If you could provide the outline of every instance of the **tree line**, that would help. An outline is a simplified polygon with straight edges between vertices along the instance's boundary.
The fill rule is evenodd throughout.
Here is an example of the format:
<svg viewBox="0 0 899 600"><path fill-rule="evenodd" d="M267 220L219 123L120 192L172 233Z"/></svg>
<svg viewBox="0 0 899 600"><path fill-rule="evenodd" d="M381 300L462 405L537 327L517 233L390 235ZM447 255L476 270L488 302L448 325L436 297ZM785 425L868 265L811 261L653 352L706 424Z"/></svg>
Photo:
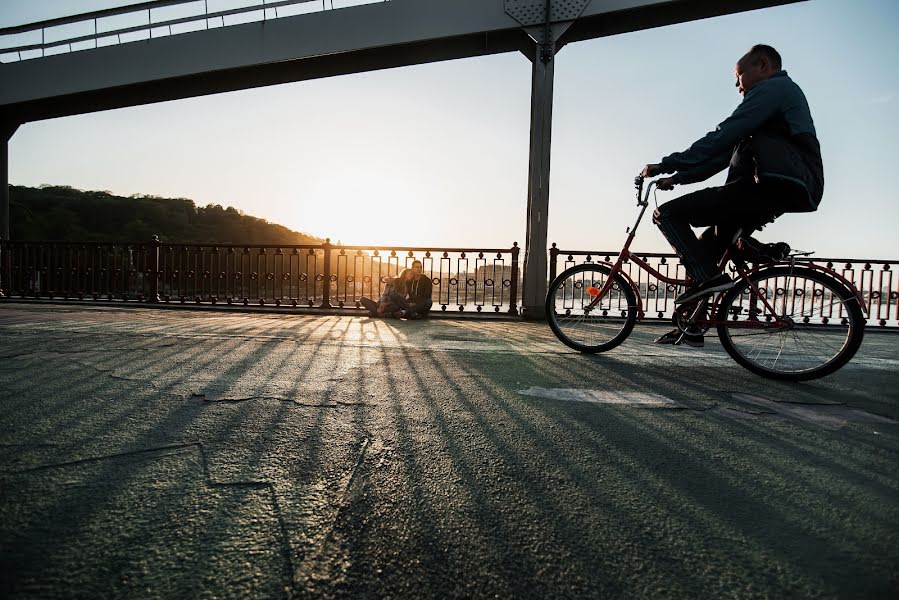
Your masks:
<svg viewBox="0 0 899 600"><path fill-rule="evenodd" d="M147 241L157 234L161 241L206 244L319 244L325 240L243 213L237 209L212 203L200 208L190 199L139 195L120 197L105 191L83 191L67 186L43 185L39 187L10 186L10 236L12 240L107 241Z"/></svg>

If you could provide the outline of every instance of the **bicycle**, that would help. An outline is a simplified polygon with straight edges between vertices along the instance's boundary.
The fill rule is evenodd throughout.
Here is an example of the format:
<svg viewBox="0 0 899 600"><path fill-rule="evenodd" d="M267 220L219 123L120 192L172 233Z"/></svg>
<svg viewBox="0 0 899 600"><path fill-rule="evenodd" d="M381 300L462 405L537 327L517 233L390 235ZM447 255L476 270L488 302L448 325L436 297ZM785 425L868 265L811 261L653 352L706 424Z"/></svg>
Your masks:
<svg viewBox="0 0 899 600"><path fill-rule="evenodd" d="M679 342L688 334L705 333L715 326L722 347L738 364L759 375L777 380L802 381L819 378L832 373L847 363L859 349L864 333L865 322L863 297L848 279L829 268L798 260L812 252L790 252L782 258L749 255L741 229L718 265L722 271L730 263L736 285L728 289L676 308L673 320L681 334ZM629 336L638 320L644 317L641 293L636 283L621 267L628 260L667 285L690 287L692 280L665 276L629 250L649 203L649 194L657 182L650 182L643 195L643 175L635 179L639 214L615 262L599 261L569 267L550 283L546 301L546 314L552 331L567 346L584 353L605 352L618 346Z"/></svg>

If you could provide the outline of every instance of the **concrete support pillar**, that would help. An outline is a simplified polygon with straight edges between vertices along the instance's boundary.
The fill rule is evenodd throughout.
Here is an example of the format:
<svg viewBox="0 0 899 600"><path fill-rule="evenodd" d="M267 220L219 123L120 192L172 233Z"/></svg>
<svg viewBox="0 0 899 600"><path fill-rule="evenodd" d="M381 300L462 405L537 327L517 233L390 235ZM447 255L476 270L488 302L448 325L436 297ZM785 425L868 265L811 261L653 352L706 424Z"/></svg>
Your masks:
<svg viewBox="0 0 899 600"><path fill-rule="evenodd" d="M8 147L9 141L19 125L0 122L0 239L8 240L10 236L9 193L9 154Z"/></svg>
<svg viewBox="0 0 899 600"><path fill-rule="evenodd" d="M547 238L552 114L554 59L551 51L547 59L546 53L538 50L532 58L532 84L530 145L526 241L525 246L522 300L522 316L527 319L540 320L545 319L544 308L547 286Z"/></svg>

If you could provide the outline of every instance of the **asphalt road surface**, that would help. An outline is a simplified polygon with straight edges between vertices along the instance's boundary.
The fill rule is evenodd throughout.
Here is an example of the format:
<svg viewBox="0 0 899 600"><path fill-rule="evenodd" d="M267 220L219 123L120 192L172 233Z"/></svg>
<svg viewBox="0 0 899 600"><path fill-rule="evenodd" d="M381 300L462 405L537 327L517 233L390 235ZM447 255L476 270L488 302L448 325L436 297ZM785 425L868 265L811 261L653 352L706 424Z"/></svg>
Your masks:
<svg viewBox="0 0 899 600"><path fill-rule="evenodd" d="M713 338L703 350L653 346L659 327L639 326L623 346L602 356L579 355L558 343L544 323L450 319L405 322L346 316L300 316L2 303L0 312L0 597L331 598L898 597L899 585L899 333L870 332L854 362L828 378L804 384L774 384L733 364Z"/></svg>

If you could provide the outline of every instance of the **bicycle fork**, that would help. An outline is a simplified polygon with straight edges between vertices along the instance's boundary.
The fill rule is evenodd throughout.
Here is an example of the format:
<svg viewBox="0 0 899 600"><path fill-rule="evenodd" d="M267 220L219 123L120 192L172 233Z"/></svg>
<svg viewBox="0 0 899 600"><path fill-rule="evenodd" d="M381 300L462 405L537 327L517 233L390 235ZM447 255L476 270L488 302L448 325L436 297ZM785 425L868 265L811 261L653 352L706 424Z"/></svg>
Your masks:
<svg viewBox="0 0 899 600"><path fill-rule="evenodd" d="M620 263L616 263L612 268L608 277L604 285L600 288L593 286L586 288L586 293L593 298L585 308L586 313L592 311L609 292L612 288L614 284L614 278L620 270Z"/></svg>

